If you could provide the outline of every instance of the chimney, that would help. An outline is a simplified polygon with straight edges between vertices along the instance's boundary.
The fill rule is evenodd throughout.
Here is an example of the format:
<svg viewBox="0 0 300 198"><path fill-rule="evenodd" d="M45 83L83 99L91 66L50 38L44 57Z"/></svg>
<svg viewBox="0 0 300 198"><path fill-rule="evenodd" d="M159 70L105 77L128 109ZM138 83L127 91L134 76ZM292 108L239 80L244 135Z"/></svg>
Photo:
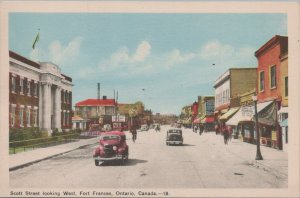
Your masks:
<svg viewBox="0 0 300 198"><path fill-rule="evenodd" d="M103 96L103 100L106 100L107 98L107 96Z"/></svg>
<svg viewBox="0 0 300 198"><path fill-rule="evenodd" d="M98 87L97 97L98 101L100 98L100 83L97 83Z"/></svg>

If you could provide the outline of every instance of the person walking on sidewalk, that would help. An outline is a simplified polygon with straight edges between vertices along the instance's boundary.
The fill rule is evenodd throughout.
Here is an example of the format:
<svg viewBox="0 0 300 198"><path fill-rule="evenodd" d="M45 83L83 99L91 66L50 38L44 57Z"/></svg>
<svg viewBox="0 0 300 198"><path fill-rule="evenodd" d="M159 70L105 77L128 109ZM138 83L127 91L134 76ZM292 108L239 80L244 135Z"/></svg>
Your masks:
<svg viewBox="0 0 300 198"><path fill-rule="evenodd" d="M224 140L224 144L228 144L229 136L229 132L228 127L225 127L223 133Z"/></svg>

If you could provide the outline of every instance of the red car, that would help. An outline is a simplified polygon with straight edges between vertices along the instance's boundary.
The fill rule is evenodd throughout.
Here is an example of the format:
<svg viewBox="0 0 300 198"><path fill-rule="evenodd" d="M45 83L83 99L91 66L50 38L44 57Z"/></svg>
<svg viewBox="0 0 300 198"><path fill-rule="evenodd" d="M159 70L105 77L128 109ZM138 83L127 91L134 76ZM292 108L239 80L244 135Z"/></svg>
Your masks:
<svg viewBox="0 0 300 198"><path fill-rule="evenodd" d="M123 165L127 159L128 161L129 152L129 148L127 144L126 143L126 136L124 132L117 131L113 131L111 132L107 132L100 137L100 145L94 150L93 157L95 161L95 165L97 166L101 164L102 162L107 161L121 161Z"/></svg>

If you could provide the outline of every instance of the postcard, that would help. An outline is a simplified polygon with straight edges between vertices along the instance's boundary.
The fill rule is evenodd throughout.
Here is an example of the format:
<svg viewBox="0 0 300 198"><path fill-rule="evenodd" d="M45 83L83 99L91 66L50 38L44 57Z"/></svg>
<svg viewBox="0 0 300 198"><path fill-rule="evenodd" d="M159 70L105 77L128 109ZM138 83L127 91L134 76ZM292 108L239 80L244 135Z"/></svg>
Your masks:
<svg viewBox="0 0 300 198"><path fill-rule="evenodd" d="M1 120L0 147L1 197L299 197L299 65L300 5L296 2L280 2L254 1L250 2L182 1L3 1L0 3L1 15L1 72Z"/></svg>

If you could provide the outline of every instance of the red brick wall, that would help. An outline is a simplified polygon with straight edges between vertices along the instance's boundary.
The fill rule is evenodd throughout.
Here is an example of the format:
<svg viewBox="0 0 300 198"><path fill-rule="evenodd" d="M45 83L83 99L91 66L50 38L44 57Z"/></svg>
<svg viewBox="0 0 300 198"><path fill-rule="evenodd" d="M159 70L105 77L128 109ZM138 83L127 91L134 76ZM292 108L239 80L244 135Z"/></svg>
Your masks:
<svg viewBox="0 0 300 198"><path fill-rule="evenodd" d="M280 90L280 83L278 83L278 82L280 75L280 48L279 41L278 43L263 54L262 55L258 57L257 81L256 89L258 93L258 101L265 101L276 98L280 97L281 94L279 90ZM276 88L271 89L270 86L270 67L274 65L276 65ZM259 89L259 79L260 81L259 75L261 71L264 71L265 82L265 86L264 91L260 92Z"/></svg>
<svg viewBox="0 0 300 198"><path fill-rule="evenodd" d="M33 126L33 108L34 106L38 107L39 105L39 100L38 96L32 96L34 95L28 93L27 84L27 78L24 78L24 83L23 94L20 94L21 87L19 86L20 84L20 76L16 75L16 93L12 93L12 89L11 91L12 86L11 81L12 83L12 75L13 74L9 73L9 103L12 104L16 104L15 117L15 125L12 127L20 127L20 119L19 117L20 105L24 105L23 112L23 126L27 128L27 119L26 114L27 108L31 109L30 112L30 119L31 121L30 126ZM33 87L33 81L31 81L30 86L31 86L30 90L32 93ZM11 128L11 123L10 114L9 117L9 125Z"/></svg>

